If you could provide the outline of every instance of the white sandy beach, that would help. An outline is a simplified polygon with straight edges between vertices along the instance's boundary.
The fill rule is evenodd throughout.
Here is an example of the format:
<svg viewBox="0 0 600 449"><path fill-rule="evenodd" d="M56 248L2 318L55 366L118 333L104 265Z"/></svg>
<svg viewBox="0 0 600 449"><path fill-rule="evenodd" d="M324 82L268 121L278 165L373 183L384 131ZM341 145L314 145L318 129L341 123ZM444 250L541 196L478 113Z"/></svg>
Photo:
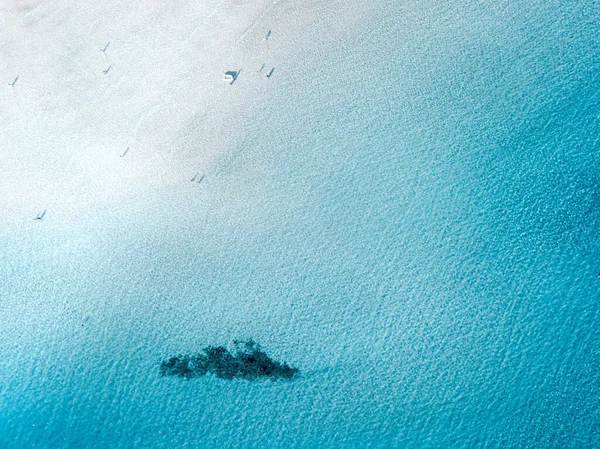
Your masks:
<svg viewBox="0 0 600 449"><path fill-rule="evenodd" d="M122 208L152 191L174 184L189 191L189 180L198 172L206 173L205 183L209 182L220 159L226 154L230 139L234 136L239 118L251 113L251 99L266 89L276 89L276 78L293 69L293 56L304 33L321 33L335 43L335 37L361 15L354 4L343 26L336 26L334 10L312 2L297 4L276 0L178 2L170 6L156 1L127 2L121 1L93 2L28 0L16 2L4 1L0 11L0 70L4 84L0 91L0 168L0 208L3 212L3 225L22 223L47 208L46 220L70 221L103 205L117 204ZM222 80L226 70L242 70L232 87ZM276 66L273 78L266 79L265 74ZM15 86L7 85L18 75ZM119 155L129 146L125 158Z"/></svg>

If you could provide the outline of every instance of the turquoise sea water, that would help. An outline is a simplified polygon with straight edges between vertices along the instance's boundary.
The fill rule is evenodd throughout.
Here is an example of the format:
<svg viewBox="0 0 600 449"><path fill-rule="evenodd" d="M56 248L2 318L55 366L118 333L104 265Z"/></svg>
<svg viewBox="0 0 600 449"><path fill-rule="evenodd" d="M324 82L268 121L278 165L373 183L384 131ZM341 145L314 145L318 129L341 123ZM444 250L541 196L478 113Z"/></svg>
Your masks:
<svg viewBox="0 0 600 449"><path fill-rule="evenodd" d="M247 103L240 127L232 131L231 148L198 195L172 185L139 200L139 208L127 211L99 206L97 219L68 226L44 222L44 228L5 223L0 234L2 305L0 309L0 447L299 448L600 447L600 349L597 331L600 325L600 94L600 10L595 2L422 2L415 4L382 1L348 30L330 37L327 31L336 28L335 4L319 13L311 29L286 43L296 49L278 62L276 75ZM159 361L175 353L198 350L207 344L226 344L236 338L254 338L276 358L300 367L301 378L288 383L229 381L206 377L190 381L158 377Z"/></svg>

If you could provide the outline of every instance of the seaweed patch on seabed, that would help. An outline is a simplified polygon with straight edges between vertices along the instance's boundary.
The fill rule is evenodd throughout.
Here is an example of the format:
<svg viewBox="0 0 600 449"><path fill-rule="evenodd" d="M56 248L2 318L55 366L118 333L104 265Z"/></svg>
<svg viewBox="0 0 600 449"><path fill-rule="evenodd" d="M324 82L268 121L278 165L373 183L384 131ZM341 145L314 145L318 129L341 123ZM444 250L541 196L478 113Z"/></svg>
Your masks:
<svg viewBox="0 0 600 449"><path fill-rule="evenodd" d="M199 353L191 355L178 355L162 362L160 368L161 376L175 376L187 379L197 378L208 374L212 374L221 379L236 379L257 380L261 378L269 378L273 380L288 380L293 378L300 372L297 368L273 360L262 350L260 345L251 340L243 342L234 341L235 348L232 352L222 346L207 346Z"/></svg>

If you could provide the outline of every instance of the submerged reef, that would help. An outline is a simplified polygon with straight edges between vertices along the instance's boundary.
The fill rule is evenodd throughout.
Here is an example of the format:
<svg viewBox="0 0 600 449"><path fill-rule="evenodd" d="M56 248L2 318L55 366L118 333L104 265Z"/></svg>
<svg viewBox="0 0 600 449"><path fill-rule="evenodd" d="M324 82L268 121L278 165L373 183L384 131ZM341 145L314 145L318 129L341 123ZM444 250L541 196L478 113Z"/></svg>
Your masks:
<svg viewBox="0 0 600 449"><path fill-rule="evenodd" d="M207 346L199 353L191 355L178 355L162 362L160 366L160 372L162 376L175 376L187 379L197 378L208 374L212 374L221 379L238 379L256 380L262 378L269 378L273 380L286 379L291 379L297 375L299 371L297 368L273 360L263 351L259 345L251 340L243 342L234 341L235 348L232 352L222 346Z"/></svg>

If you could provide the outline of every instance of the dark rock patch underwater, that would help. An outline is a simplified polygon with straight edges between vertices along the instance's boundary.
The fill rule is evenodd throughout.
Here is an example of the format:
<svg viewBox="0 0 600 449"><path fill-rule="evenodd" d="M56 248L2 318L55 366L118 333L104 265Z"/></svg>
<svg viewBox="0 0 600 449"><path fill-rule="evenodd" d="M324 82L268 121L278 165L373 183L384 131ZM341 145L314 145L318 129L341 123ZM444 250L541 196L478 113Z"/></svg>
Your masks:
<svg viewBox="0 0 600 449"><path fill-rule="evenodd" d="M178 355L162 362L160 366L160 372L162 376L175 376L187 379L197 378L208 374L212 374L221 379L238 379L256 380L262 378L269 378L273 380L285 379L292 379L298 374L299 370L284 363L277 362L270 358L261 348L258 344L250 340L245 342L234 341L235 348L232 352L222 346L207 346L199 353L191 355Z"/></svg>

